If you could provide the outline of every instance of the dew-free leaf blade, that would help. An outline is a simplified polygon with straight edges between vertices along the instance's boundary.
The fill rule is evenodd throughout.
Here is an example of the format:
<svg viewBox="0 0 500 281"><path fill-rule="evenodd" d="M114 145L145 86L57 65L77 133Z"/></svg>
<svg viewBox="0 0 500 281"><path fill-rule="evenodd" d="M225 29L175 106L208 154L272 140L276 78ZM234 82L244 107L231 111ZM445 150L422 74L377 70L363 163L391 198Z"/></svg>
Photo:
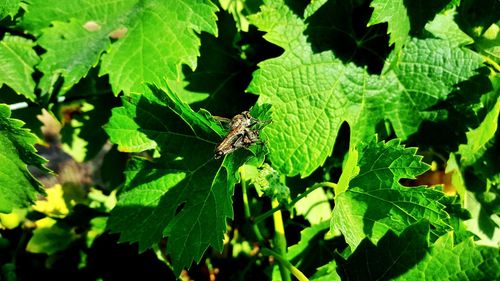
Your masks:
<svg viewBox="0 0 500 281"><path fill-rule="evenodd" d="M370 5L374 10L369 22L369 25L377 24L387 22L388 24L388 33L390 33L390 43L396 45L396 50L400 50L409 37L410 28L411 28L407 10L402 0L390 1L392 0L373 0Z"/></svg>
<svg viewBox="0 0 500 281"><path fill-rule="evenodd" d="M394 64L386 64L384 71L389 72L381 79L389 79L394 78L398 88L398 92L388 95L392 98L387 102L386 115L391 122L397 135L404 139L417 131L421 122L427 119L433 120L438 115L437 111L429 110L432 106L445 99L455 90L455 86L459 83L465 81L478 74L478 69L482 66L483 60L478 54L466 49L456 47L449 41L438 39L412 39L406 45L398 62Z"/></svg>
<svg viewBox="0 0 500 281"><path fill-rule="evenodd" d="M425 222L419 222L409 227L397 237L392 231L383 236L376 246L368 240L364 240L356 250L345 260L337 258L337 270L344 279L353 280L418 280L422 279L433 280L495 280L500 277L500 256L496 248L475 245L471 237L454 246L453 232L449 232L438 238L434 244L429 244L429 225Z"/></svg>
<svg viewBox="0 0 500 281"><path fill-rule="evenodd" d="M419 222L409 227L398 236L392 231L386 233L375 246L369 239L363 240L357 249L345 261L340 257L336 259L338 268L336 269L344 279L353 280L365 280L365 278L373 280L389 280L404 273L407 269L413 266L426 255L428 250L429 230L429 224L426 222Z"/></svg>
<svg viewBox="0 0 500 281"><path fill-rule="evenodd" d="M12 19L19 9L19 6L21 1L19 0L5 0L0 3L0 19L2 19L5 17L10 16Z"/></svg>
<svg viewBox="0 0 500 281"><path fill-rule="evenodd" d="M260 63L248 90L260 95L259 103L272 105L272 115L273 123L263 129L263 135L269 145L271 163L284 174L307 176L324 163L325 159L330 155L341 124L345 121L350 125L353 144L374 134L377 125L386 120L390 120L398 136L404 139L416 132L423 120L436 118L437 112L429 108L446 98L453 90L453 86L472 77L483 62L482 58L473 52L455 47L445 40L433 39L413 39L408 42L396 62L387 65L384 70L384 75L371 75L366 70L351 63L346 64L336 58L332 52L315 53L304 34L307 24L279 1L268 0L257 15L251 17L252 23L265 32L264 39L285 49L281 56Z"/></svg>
<svg viewBox="0 0 500 281"><path fill-rule="evenodd" d="M22 95L32 101L36 100L34 91L35 87L35 83L31 75L34 73L34 67L40 60L33 48L36 45L31 40L16 36L6 34L0 42L0 87L5 84L14 90L18 94Z"/></svg>
<svg viewBox="0 0 500 281"><path fill-rule="evenodd" d="M45 194L42 185L30 173L27 168L27 164L34 166L48 173L49 170L43 166L46 162L45 159L36 154L36 150L33 145L37 142L37 137L21 126L25 124L19 120L10 118L11 112L8 106L0 103L0 145L2 149L0 153L0 161L2 164L0 170L0 212L5 213L9 213L14 208L19 208L28 206L34 202L37 194Z"/></svg>
<svg viewBox="0 0 500 281"><path fill-rule="evenodd" d="M259 63L260 69L254 72L254 78L249 87L249 91L260 94L260 103L270 103L273 107L272 123L262 131L269 144L271 162L283 172L289 175L307 175L324 162L327 156L331 154L333 143L342 122L348 118L355 119L359 117L369 119L370 115L359 115L362 108L358 103L364 95L375 96L392 86L385 81L379 80L374 76L370 76L366 71L351 64L344 65L329 52L314 54L303 33L306 27L302 20L296 16L287 7L276 1L266 1L266 5L262 7L261 13L251 18L253 23L267 33L264 37L272 43L285 48L285 53L279 57Z"/></svg>
<svg viewBox="0 0 500 281"><path fill-rule="evenodd" d="M492 146L492 142L494 138L498 128L498 119L500 112L500 98L498 98L496 104L486 116L482 122L477 128L473 129L466 133L467 137L467 144L463 144L459 146L458 153L462 155L461 160L462 165L467 166L474 164L479 158L483 156L487 149Z"/></svg>
<svg viewBox="0 0 500 281"><path fill-rule="evenodd" d="M394 43L396 53L400 50L410 37L411 34L418 34L428 21L434 18L435 15L449 3L449 0L441 0L425 3L425 4L420 1L388 0L375 0L370 3L370 6L374 9L368 25L372 25L386 22L388 26L388 32L390 35L390 44Z"/></svg>
<svg viewBox="0 0 500 281"><path fill-rule="evenodd" d="M90 69L96 66L99 62L100 57L103 52L109 48L111 42L108 37L110 30L96 22L91 22L85 23L79 20L73 18L66 22L57 21L52 22L52 26L43 30L43 35L38 39L37 43L47 51L41 57L41 62L37 68L45 75L41 78L40 87L44 93L51 93L55 84L60 76L64 77L64 82L61 88L62 92L66 92L82 78L86 76Z"/></svg>
<svg viewBox="0 0 500 281"><path fill-rule="evenodd" d="M398 234L410 225L424 218L428 219L435 228L432 232L436 235L442 234L451 228L448 221L449 217L443 204L444 194L431 188L418 187L414 188L407 188L401 185L398 181L404 178L413 178L427 170L429 166L421 162L421 156L415 156L416 150L400 145L398 140L393 140L386 143L373 141L360 151L360 158L358 164L360 168L359 174L350 181L348 190L336 197L336 201L331 222L331 231L339 230L344 234L346 241L352 248L356 248L363 239L367 237L376 243L386 232L390 230Z"/></svg>
<svg viewBox="0 0 500 281"><path fill-rule="evenodd" d="M150 247L163 237L167 237L167 252L172 259L174 270L178 275L182 268L190 266L193 261L199 262L208 247L222 251L223 234L226 230L226 220L233 217L232 196L238 168L250 154L246 151L238 151L228 156L223 160L215 160L213 152L221 129L213 119L209 119L205 112L197 113L193 111L170 91L164 92L152 86L151 91L138 95L130 95L123 98L125 106L114 110L113 115L117 114L122 118L128 116L128 122L121 123L112 118L106 130L113 134L112 140L120 146L129 143L127 139L134 131L154 142L156 148L161 154L160 158L149 160L134 157L127 166L125 188L119 199L118 204L112 212L108 226L112 231L121 233L121 241L138 242L141 251ZM128 133L119 135L122 128Z"/></svg>
<svg viewBox="0 0 500 281"><path fill-rule="evenodd" d="M164 78L175 79L179 77L180 67L183 62L192 69L196 69L196 58L199 54L200 41L195 32L205 31L217 35L216 16L217 7L211 1L181 0L163 2L151 1L142 7L139 14L129 19L128 34L111 47L108 53L103 57L101 74L110 74L110 81L114 88L115 92L123 91L127 92L138 83L144 82L149 83L161 83ZM163 34L157 34L160 29Z"/></svg>
<svg viewBox="0 0 500 281"><path fill-rule="evenodd" d="M411 268L405 274L393 280L409 281L421 278L436 280L452 280L456 281L465 280L496 280L500 278L500 257L498 248L481 246L475 245L471 237L455 246L453 242L453 234L449 233L439 238L433 245L425 258L418 263L417 266Z"/></svg>
<svg viewBox="0 0 500 281"><path fill-rule="evenodd" d="M45 1L29 0L28 12L20 25L36 33L42 33L46 38L41 44L48 51L41 69L48 77L43 85L46 91L50 91L56 75L60 73L65 79L63 90L68 89L86 73L101 58L101 53L106 52L102 57L101 75L109 74L115 95L122 91L128 93L133 89L140 89L144 83L161 83L165 78L174 80L180 77L181 64L185 64L195 70L200 41L195 32L205 31L217 36L216 15L217 7L210 1L181 0L165 1L149 0L145 1L133 0L107 1L81 0L64 3L64 9L58 1ZM68 46L62 55L59 46ZM109 48L110 38L117 39ZM48 26L57 21L52 27Z"/></svg>
<svg viewBox="0 0 500 281"><path fill-rule="evenodd" d="M325 233L329 226L327 220L320 223L313 225L302 230L300 240L298 243L288 247L287 256L287 260L300 259L304 259L304 251L312 244L319 239L324 239L320 235Z"/></svg>

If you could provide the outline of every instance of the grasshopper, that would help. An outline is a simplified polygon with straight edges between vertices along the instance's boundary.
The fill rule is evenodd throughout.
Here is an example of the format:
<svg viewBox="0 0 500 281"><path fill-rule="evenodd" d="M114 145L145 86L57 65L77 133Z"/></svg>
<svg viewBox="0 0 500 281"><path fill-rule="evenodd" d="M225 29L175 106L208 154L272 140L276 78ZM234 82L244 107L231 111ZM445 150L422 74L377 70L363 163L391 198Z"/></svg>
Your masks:
<svg viewBox="0 0 500 281"><path fill-rule="evenodd" d="M223 140L219 143L215 149L214 156L217 159L234 151L240 148L246 148L256 143L261 144L263 143L259 136L259 129L270 123L271 120L261 121L251 116L248 111L245 111L235 116L230 120L224 118L220 120L229 123L229 132ZM252 128L256 125L261 125L260 128Z"/></svg>

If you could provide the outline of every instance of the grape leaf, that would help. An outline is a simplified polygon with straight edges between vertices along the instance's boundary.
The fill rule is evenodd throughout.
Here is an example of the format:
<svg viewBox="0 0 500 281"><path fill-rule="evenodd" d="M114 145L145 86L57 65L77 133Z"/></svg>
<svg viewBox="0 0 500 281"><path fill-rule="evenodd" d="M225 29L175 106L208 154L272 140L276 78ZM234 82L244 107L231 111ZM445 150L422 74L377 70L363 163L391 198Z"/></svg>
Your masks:
<svg viewBox="0 0 500 281"><path fill-rule="evenodd" d="M130 97L122 98L122 102L123 106L112 109L112 115L109 121L105 126L105 132L109 135L111 142L118 145L118 150L124 152L139 152L156 148L157 146L156 138L162 138L163 134L166 134L154 129L159 122L161 125L161 120L169 120L162 117L162 115L168 113L159 107L158 108L152 104L151 107L151 111L146 108L136 107L140 99L138 95L131 94ZM151 114L149 122L147 119L141 120L140 126L135 119L137 115L142 116L146 115L149 112L155 112L157 114ZM151 132L157 132L157 136L151 136ZM152 122L151 126L147 125ZM148 130L150 126L152 130Z"/></svg>
<svg viewBox="0 0 500 281"><path fill-rule="evenodd" d="M415 156L416 148L406 148L400 144L399 140L392 140L386 143L373 141L360 151L360 158L358 164L360 168L359 174L350 181L348 190L335 197L336 202L331 221L331 231L340 230L344 235L347 242L354 250L366 236L375 243L388 231L392 230L397 234L401 233L405 228L423 218L427 218L434 227L433 234L438 236L451 228L449 224L449 215L444 209L443 201L444 194L433 189L420 187L414 188L407 188L398 183L401 178L414 178L428 169L428 165L421 162L421 156Z"/></svg>
<svg viewBox="0 0 500 281"><path fill-rule="evenodd" d="M203 108L217 115L233 116L247 110L251 105L255 103L255 96L244 93L251 79L251 72L256 66L243 59L243 51L236 44L240 39L241 34L237 33L235 23L231 16L225 12L221 11L217 13L218 20L217 25L219 32L217 37L205 32L200 33L201 47L196 70L192 70L185 66L182 67L182 77L176 81L172 80L167 81L169 84L182 100L190 104L193 109Z"/></svg>
<svg viewBox="0 0 500 281"><path fill-rule="evenodd" d="M451 44L455 46L459 46L466 45L474 43L474 40L464 32L462 31L458 25L454 20L456 14L455 9L451 9L441 14L436 15L433 21L426 24L425 29L430 32L434 35L439 38L445 39L451 42Z"/></svg>
<svg viewBox="0 0 500 281"><path fill-rule="evenodd" d="M430 2L395 0L373 0L370 5L374 10L372 15L368 24L371 25L387 22L388 26L388 33L390 33L390 44L395 43L395 50L398 52L410 37L410 33L418 33L424 26L426 22L434 18L435 14L445 7L449 2L449 0L442 0Z"/></svg>
<svg viewBox="0 0 500 281"><path fill-rule="evenodd" d="M69 227L62 227L63 224L50 217L46 217L35 222L36 228L33 232L33 235L26 246L26 251L33 253L43 253L51 255L59 251L62 251L68 248L72 242L78 238L78 235L72 231Z"/></svg>
<svg viewBox="0 0 500 281"><path fill-rule="evenodd" d="M349 185L350 180L359 174L359 167L357 166L358 160L358 151L352 146L351 146L346 157L346 159L342 168L342 174L341 174L336 187L334 189L336 197L347 190Z"/></svg>
<svg viewBox="0 0 500 281"><path fill-rule="evenodd" d="M141 95L133 94L123 98L123 107L114 109L106 131L110 133L112 141L122 147L129 147L131 134L136 130L139 142L147 139L151 140L148 144L160 151L161 157L150 161L137 157L130 160L125 172L126 176L125 189L110 217L108 225L112 232L121 232L121 241L138 242L140 251L147 249L164 237L168 237L166 251L171 256L174 270L178 275L182 268L191 265L192 261L199 262L203 254L210 245L221 252L223 245L223 235L226 230L226 219L233 217L231 197L236 179L235 174L238 168L249 155L249 151L238 151L226 157L222 163L214 159L213 149L223 132L219 125L212 119L207 119L205 112L196 113L183 103L170 91L164 92L154 89ZM139 151L147 146L137 145L132 147L134 151Z"/></svg>
<svg viewBox="0 0 500 281"><path fill-rule="evenodd" d="M398 136L404 139L416 131L423 120L435 118L436 112L428 109L448 96L454 85L475 75L482 62L481 57L473 52L453 47L448 41L436 39L413 39L408 42L396 64L386 64L383 76L369 75L366 70L355 66L351 63L344 64L329 52L315 54L303 33L306 26L304 22L279 1L267 0L260 13L250 19L260 29L267 32L265 39L285 49L284 53L279 57L260 63L248 90L259 94L259 104L268 103L273 107L273 123L263 129L262 134L267 141L270 151L270 159L275 167L285 174L307 176L320 166L331 153L340 126L345 120L349 123L355 143L375 133L375 126L386 119L390 120Z"/></svg>
<svg viewBox="0 0 500 281"><path fill-rule="evenodd" d="M252 5L255 5L254 1L250 1L238 0L235 1L231 0L219 0L219 5L220 3L221 8L229 13L233 16L235 23L237 23L236 27L241 31L248 32L249 28L249 23L246 17L247 13L252 10Z"/></svg>
<svg viewBox="0 0 500 281"><path fill-rule="evenodd" d="M471 237L455 246L453 242L453 233L448 233L437 240L431 248L425 258L403 275L395 280L417 280L420 278L431 280L454 280L458 281L463 280L498 280L500 277L500 257L498 248L479 246L475 245Z"/></svg>
<svg viewBox="0 0 500 281"><path fill-rule="evenodd" d="M498 64L500 63L500 27L496 24L492 24L485 32L477 41L477 46L481 54L485 55Z"/></svg>
<svg viewBox="0 0 500 281"><path fill-rule="evenodd" d="M457 20L463 30L464 30L469 34L474 37L479 37L494 23L498 22L500 19L500 14L492 11L498 11L500 8L500 3L495 0L461 0L457 10L458 11Z"/></svg>
<svg viewBox="0 0 500 281"><path fill-rule="evenodd" d="M6 33L0 44L0 61L2 62L0 65L0 87L4 84L8 85L11 88L18 94L20 94L33 101L35 100L34 87L35 89L35 83L31 75L34 71L33 67L39 62L39 58L33 49L35 44L30 40L20 37L14 36Z"/></svg>
<svg viewBox="0 0 500 281"><path fill-rule="evenodd" d="M347 260L337 259L337 271L345 280L483 280L497 280L500 276L500 255L498 255L498 249L489 247L475 246L472 239L467 239L459 244L454 246L452 231L440 237L434 244L429 246L429 225L425 222L419 222L409 227L397 237L391 230L380 240L377 246L373 245L369 240L364 240Z"/></svg>
<svg viewBox="0 0 500 281"><path fill-rule="evenodd" d="M479 237L479 240L475 242L478 244L496 247L500 246L500 217L497 210L496 214L490 210L483 200L479 201L478 198L485 198L484 193L475 193L467 191L465 195L464 206L470 213L471 218L463 222L467 230L473 233Z"/></svg>
<svg viewBox="0 0 500 281"><path fill-rule="evenodd" d="M341 281L341 278L337 272L337 265L334 259L332 261L325 265L318 268L317 272L310 278L310 280L315 281Z"/></svg>
<svg viewBox="0 0 500 281"><path fill-rule="evenodd" d="M461 165L468 166L474 164L481 157L482 157L488 148L491 147L491 143L494 138L497 131L499 114L500 114L500 98L498 98L495 105L486 116L482 122L477 128L473 129L466 133L467 139L467 144L463 144L459 146L458 154L461 154Z"/></svg>
<svg viewBox="0 0 500 281"><path fill-rule="evenodd" d="M24 124L22 121L9 118L11 113L8 106L0 104L0 145L2 149L0 153L0 163L2 163L2 172L0 175L0 212L5 213L11 212L13 208L25 207L34 202L37 194L45 194L42 185L30 173L27 168L28 164L36 167L45 172L49 172L49 170L43 166L46 161L45 159L36 154L36 150L33 145L37 142L36 136L32 134L26 129L22 128Z"/></svg>
<svg viewBox="0 0 500 281"><path fill-rule="evenodd" d="M410 28L411 28L407 10L402 0L390 1L392 0L373 0L370 5L374 10L369 22L369 26L370 25L386 22L388 23L388 33L390 33L390 43L393 44L394 43L397 50L401 49L403 45L409 37Z"/></svg>
<svg viewBox="0 0 500 281"><path fill-rule="evenodd" d="M50 28L45 29L43 35L38 39L37 43L42 47L48 51L41 56L41 62L37 67L41 72L45 74L41 79L39 87L46 93L51 93L55 84L60 76L64 77L64 82L61 88L62 93L67 91L82 78L86 76L90 69L98 64L101 54L110 47L110 41L107 35L112 31L102 27L97 23L92 27L86 27L82 22L72 18L69 22L54 21Z"/></svg>
<svg viewBox="0 0 500 281"><path fill-rule="evenodd" d="M397 108L391 108L387 115L392 124L397 135L404 139L416 131L423 120L432 119L437 115L437 111L428 110L432 106L445 99L452 93L456 85L478 74L478 70L482 65L483 59L477 54L469 50L454 47L452 42L432 39L422 40L412 39L403 50L404 53L396 65L392 67L388 64L384 70L388 72L386 79L394 75L400 87L399 95L390 101L396 104ZM396 110L401 107L405 109Z"/></svg>
<svg viewBox="0 0 500 281"><path fill-rule="evenodd" d="M496 186L500 178L500 164L497 157L499 148L497 141L499 133L498 128L498 121L500 113L500 98L496 95L496 101L477 128L472 129L466 133L468 143L459 145L458 152L461 156L461 161L462 171L456 169L454 172L456 179L453 183L461 189L465 189L464 185L467 186L468 191L462 192L463 200L463 206L471 213L471 218L464 222L468 230L477 235L480 239L479 243L486 245L498 245L500 238L500 218L497 211L491 205L498 205L498 192Z"/></svg>
<svg viewBox="0 0 500 281"><path fill-rule="evenodd" d="M335 254L331 249L337 245L338 241L332 238L328 231L329 227L328 221L323 221L323 222L304 228L300 233L300 241L296 244L289 247L285 258L307 276L314 274L316 271L318 266L332 260Z"/></svg>
<svg viewBox="0 0 500 281"><path fill-rule="evenodd" d="M331 216L331 212L332 210L330 204L328 195L323 189L319 188L313 191L295 203L294 205L297 215L301 215L313 225L321 223L323 221L327 221Z"/></svg>
<svg viewBox="0 0 500 281"><path fill-rule="evenodd" d="M269 103L273 106L272 123L262 130L262 134L269 144L271 160L274 166L280 169L284 174L293 175L300 173L304 176L309 174L322 163L331 152L333 147L333 141L344 118L343 110L347 108L356 114L361 110L356 104L350 104L349 99L357 100L363 94L374 96L385 88L391 88L386 82L369 75L363 70L352 65L345 66L328 52L314 54L303 33L306 25L285 6L275 1L266 1L266 5L261 7L261 13L251 18L252 22L267 33L264 37L272 43L285 48L284 54L279 57L259 63L260 69L254 72L254 77L248 89L251 92L260 94L259 103ZM366 92L358 92L364 90L362 85L357 85L352 81L366 81ZM300 83L293 82L300 80Z"/></svg>
<svg viewBox="0 0 500 281"><path fill-rule="evenodd" d="M329 227L327 220L322 222L311 226L306 228L301 231L300 240L297 244L288 247L287 256L287 260L291 261L297 259L300 261L306 258L305 252L311 244L312 244L317 240L321 240L320 233L324 236L326 231Z"/></svg>
<svg viewBox="0 0 500 281"><path fill-rule="evenodd" d="M9 16L12 18L13 18L19 9L20 1L21 0L3 0L1 4L0 5L0 20L8 16Z"/></svg>
<svg viewBox="0 0 500 281"><path fill-rule="evenodd" d="M103 79L98 79L96 71L93 71L89 76L83 79L69 91L65 95L67 101L56 104L52 107L52 111L56 114L63 126L61 130L61 136L62 148L77 161L87 161L96 156L108 140L108 136L102 126L108 122L112 108L119 105L120 101L109 92L109 84Z"/></svg>
<svg viewBox="0 0 500 281"><path fill-rule="evenodd" d="M195 32L205 31L217 35L216 15L217 7L210 1L183 0L163 1L150 0L144 1L132 0L110 1L84 0L65 2L63 6L56 0L44 1L30 0L27 14L23 18L21 26L35 33L42 33L40 44L48 50L40 67L46 76L43 81L43 88L49 92L58 75L62 75L65 79L63 90L68 88L82 77L93 66L97 63L102 52L108 52L102 56L101 75L108 74L115 94L121 91L128 93L135 87L144 83L161 82L166 78L175 80L179 77L181 64L187 64L190 68L195 69L200 41ZM109 47L110 37L118 40ZM63 53L60 46L67 46Z"/></svg>
<svg viewBox="0 0 500 281"><path fill-rule="evenodd" d="M363 240L356 250L345 261L340 257L336 259L337 263L337 271L343 279L350 280L391 280L416 264L425 256L428 250L428 246L429 224L424 221L412 225L407 228L397 237L393 231L388 231L380 240L376 246L368 239Z"/></svg>

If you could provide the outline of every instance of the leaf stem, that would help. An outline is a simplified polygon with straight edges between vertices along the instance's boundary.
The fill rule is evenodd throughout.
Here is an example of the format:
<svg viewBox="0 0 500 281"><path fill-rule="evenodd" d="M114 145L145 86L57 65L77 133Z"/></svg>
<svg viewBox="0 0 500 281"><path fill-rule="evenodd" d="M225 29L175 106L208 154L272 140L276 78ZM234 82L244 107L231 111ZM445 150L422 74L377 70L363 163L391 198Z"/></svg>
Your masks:
<svg viewBox="0 0 500 281"><path fill-rule="evenodd" d="M242 189L242 193L244 210L244 214L247 221L251 222L252 219L248 197L247 190L247 183L244 179L241 182ZM264 239L257 224L251 223L252 229L258 241L262 244L264 241ZM240 172L241 178L245 178L241 174L241 169Z"/></svg>
<svg viewBox="0 0 500 281"><path fill-rule="evenodd" d="M335 188L337 184L330 182L320 182L322 183L317 183L310 187L303 193L296 197L296 198L286 205L281 204L264 213L260 215L255 218L253 224L257 224L269 217L274 213L286 207L295 205L295 204L310 193L318 188L326 186L327 187L329 187L333 189Z"/></svg>
<svg viewBox="0 0 500 281"><path fill-rule="evenodd" d="M299 269L294 266L287 260L284 257L277 253L271 250L266 248L261 248L261 253L266 256L272 256L281 264L288 270L300 281L307 281L309 280Z"/></svg>
<svg viewBox="0 0 500 281"><path fill-rule="evenodd" d="M286 253L286 246L287 248L286 241L285 232L281 210L279 210L273 213L273 217L275 233L274 240L274 248L277 252L278 255L274 255L275 257L279 255L281 259L278 265L280 270L282 281L291 281L290 271L291 272L289 265L287 268L285 261L287 261L283 257ZM273 208L279 207L279 203L277 199L273 199L272 204Z"/></svg>
<svg viewBox="0 0 500 281"><path fill-rule="evenodd" d="M489 64L498 72L500 72L500 65L498 65L495 61L488 57L484 55L482 55L483 59Z"/></svg>

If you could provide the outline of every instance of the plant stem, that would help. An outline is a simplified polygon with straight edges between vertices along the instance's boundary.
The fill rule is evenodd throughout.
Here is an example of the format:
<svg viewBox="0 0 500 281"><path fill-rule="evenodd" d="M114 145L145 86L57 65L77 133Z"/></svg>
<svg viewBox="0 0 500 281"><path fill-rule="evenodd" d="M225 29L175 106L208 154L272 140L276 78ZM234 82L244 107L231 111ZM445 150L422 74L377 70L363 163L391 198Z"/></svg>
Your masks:
<svg viewBox="0 0 500 281"><path fill-rule="evenodd" d="M482 55L483 59L493 67L496 71L500 71L500 67L495 61L484 55Z"/></svg>
<svg viewBox="0 0 500 281"><path fill-rule="evenodd" d="M282 214L280 210L279 210L275 212L274 211L273 216L275 233L274 238L274 248L281 257L286 255L286 242L285 231L283 221ZM280 262L279 265L282 281L291 281L291 277L286 265L282 262ZM272 203L273 209L279 206L277 199L273 199Z"/></svg>
<svg viewBox="0 0 500 281"><path fill-rule="evenodd" d="M324 186L329 187L333 189L336 185L335 183L329 182L320 182L322 183L317 183L310 187L303 193L298 196L288 204L286 205L290 206L294 205L303 198L316 189ZM278 205L270 210L256 217L253 223L257 224L264 220L275 213L276 212L282 209L287 206L282 205Z"/></svg>
<svg viewBox="0 0 500 281"><path fill-rule="evenodd" d="M251 213L250 208L247 191L247 185L246 181L242 179L241 183L242 189L242 193L244 209L244 214L247 221L251 222ZM262 244L264 241L264 239L257 224L251 223L252 229L258 241ZM243 175L240 177L243 179ZM240 169L240 173L241 175L241 171Z"/></svg>
<svg viewBox="0 0 500 281"><path fill-rule="evenodd" d="M269 249L265 248L264 247L261 251L262 254L268 256L272 256L281 264L295 276L298 280L303 281L307 281L309 280L299 269L294 266L287 260L282 256L279 254Z"/></svg>

